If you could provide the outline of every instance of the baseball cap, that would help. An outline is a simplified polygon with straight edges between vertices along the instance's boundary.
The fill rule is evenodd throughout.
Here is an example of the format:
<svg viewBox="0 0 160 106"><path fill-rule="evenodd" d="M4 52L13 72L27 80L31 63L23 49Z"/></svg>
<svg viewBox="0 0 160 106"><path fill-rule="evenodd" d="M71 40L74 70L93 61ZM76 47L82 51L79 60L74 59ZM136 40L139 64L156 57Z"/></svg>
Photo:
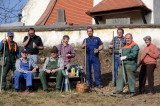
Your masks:
<svg viewBox="0 0 160 106"><path fill-rule="evenodd" d="M12 32L7 32L7 36L14 36L14 33Z"/></svg>
<svg viewBox="0 0 160 106"><path fill-rule="evenodd" d="M21 52L25 53L29 52L25 49L22 49Z"/></svg>

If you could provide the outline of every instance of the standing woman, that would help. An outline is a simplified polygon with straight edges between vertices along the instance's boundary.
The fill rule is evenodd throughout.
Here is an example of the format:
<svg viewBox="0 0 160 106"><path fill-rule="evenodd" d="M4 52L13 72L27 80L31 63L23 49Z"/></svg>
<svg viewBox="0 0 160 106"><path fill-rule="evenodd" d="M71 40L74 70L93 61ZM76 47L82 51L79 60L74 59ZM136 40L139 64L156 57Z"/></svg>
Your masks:
<svg viewBox="0 0 160 106"><path fill-rule="evenodd" d="M144 93L145 89L146 78L148 79L149 89L149 93L152 94L154 93L154 71L156 67L157 60L159 53L158 55L158 50L156 46L155 45L151 43L151 37L149 36L147 36L143 38L147 46L143 49L140 60L139 67L142 64L139 77L139 93Z"/></svg>

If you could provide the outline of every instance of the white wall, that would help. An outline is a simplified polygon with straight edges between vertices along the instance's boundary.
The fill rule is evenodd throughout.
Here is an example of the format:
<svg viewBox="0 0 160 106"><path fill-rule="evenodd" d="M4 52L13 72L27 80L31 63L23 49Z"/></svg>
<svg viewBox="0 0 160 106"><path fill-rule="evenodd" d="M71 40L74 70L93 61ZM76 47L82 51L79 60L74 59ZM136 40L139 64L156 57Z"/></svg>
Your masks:
<svg viewBox="0 0 160 106"><path fill-rule="evenodd" d="M154 0L142 0L142 1L152 12L146 15L145 17L148 23L146 24L154 24L154 16L153 12L154 14L153 3Z"/></svg>
<svg viewBox="0 0 160 106"><path fill-rule="evenodd" d="M76 46L81 45L81 44L84 39L84 38L88 37L86 31L87 30L82 30L78 31L47 31L37 32L35 33L41 37L44 44L44 46L50 46L56 45L60 43L63 35L67 35L66 34L70 36L70 44L74 44ZM150 35L152 38L152 42L158 46L159 48L160 42L160 38L159 36L160 32L160 28L124 28L125 34L127 33L131 33L133 34L133 38L136 43L141 47L144 47L145 45L143 39L144 36ZM100 37L101 39L104 43L105 48L107 48L109 42L112 40L113 36L113 30L116 37L116 30L118 29L113 29L109 28L111 29L99 29L94 31L94 35ZM22 44L23 39L26 34L27 36L27 32L15 32L15 38L14 38L16 42L20 45ZM0 36L0 40L4 39L4 37L5 33L1 32L0 31L1 38Z"/></svg>
<svg viewBox="0 0 160 106"><path fill-rule="evenodd" d="M154 24L160 24L160 11L159 13L160 7L160 0L154 0L153 5L154 3L154 10L153 8L154 12Z"/></svg>
<svg viewBox="0 0 160 106"><path fill-rule="evenodd" d="M22 14L23 18L22 16L22 22L25 23L26 26L31 25L35 25L35 24L44 12L47 7L49 2L51 1L49 0L29 0L28 2L22 10Z"/></svg>
<svg viewBox="0 0 160 106"><path fill-rule="evenodd" d="M93 0L93 7L98 4L98 3L102 1L103 0ZM94 18L92 18L92 24L96 24Z"/></svg>
<svg viewBox="0 0 160 106"><path fill-rule="evenodd" d="M106 24L106 19L110 19L123 18L130 18L130 20L131 24L135 24L133 25L139 24L143 24L144 23L141 16L140 12L128 12L130 13L125 13L113 14L112 16L112 14L104 16L103 16L102 20L99 21L100 24Z"/></svg>

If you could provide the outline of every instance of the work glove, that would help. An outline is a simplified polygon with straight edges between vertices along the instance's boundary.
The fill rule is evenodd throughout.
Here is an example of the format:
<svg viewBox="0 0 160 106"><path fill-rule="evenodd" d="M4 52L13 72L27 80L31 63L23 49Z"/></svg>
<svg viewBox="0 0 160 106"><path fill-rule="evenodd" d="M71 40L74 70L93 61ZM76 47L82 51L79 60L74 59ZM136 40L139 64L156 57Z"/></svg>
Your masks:
<svg viewBox="0 0 160 106"><path fill-rule="evenodd" d="M124 60L126 60L127 56L124 56L120 57L121 61Z"/></svg>

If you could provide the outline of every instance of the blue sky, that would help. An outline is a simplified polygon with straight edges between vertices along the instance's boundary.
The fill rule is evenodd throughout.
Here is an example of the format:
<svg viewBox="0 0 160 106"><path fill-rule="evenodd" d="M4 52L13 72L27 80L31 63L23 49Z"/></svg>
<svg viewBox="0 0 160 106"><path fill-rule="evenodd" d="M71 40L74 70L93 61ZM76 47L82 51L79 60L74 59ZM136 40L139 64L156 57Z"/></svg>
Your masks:
<svg viewBox="0 0 160 106"><path fill-rule="evenodd" d="M0 24L9 23L14 22L18 20L18 14L20 13L21 15L21 8L26 4L28 0L0 0L0 15L1 13L0 18Z"/></svg>

